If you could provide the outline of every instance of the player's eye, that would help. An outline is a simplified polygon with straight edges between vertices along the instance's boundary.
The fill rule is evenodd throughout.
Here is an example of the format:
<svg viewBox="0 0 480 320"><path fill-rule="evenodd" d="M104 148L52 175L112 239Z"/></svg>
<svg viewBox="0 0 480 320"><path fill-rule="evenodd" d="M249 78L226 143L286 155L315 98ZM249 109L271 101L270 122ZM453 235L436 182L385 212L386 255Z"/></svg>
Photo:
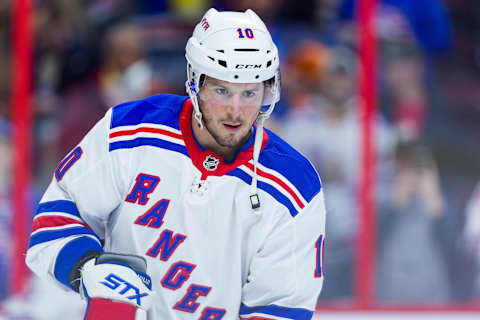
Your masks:
<svg viewBox="0 0 480 320"><path fill-rule="evenodd" d="M226 95L228 94L228 90L224 88L223 88L218 87L214 89L215 93L217 93L219 95Z"/></svg>
<svg viewBox="0 0 480 320"><path fill-rule="evenodd" d="M248 91L244 91L243 95L245 95L243 96L247 98L251 98L255 97L256 93L255 91L251 90L246 90Z"/></svg>

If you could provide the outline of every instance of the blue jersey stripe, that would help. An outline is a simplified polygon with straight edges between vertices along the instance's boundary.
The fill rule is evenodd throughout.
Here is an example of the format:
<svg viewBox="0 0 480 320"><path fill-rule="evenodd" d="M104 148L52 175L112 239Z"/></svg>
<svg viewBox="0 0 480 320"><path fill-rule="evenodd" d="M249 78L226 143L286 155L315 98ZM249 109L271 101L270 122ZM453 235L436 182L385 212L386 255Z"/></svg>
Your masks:
<svg viewBox="0 0 480 320"><path fill-rule="evenodd" d="M284 177L292 184L293 184L307 202L310 202L313 198L320 190L322 186L319 176L310 162L301 154L286 142L269 130L265 129L268 133L269 139L267 144L260 154L259 161L262 165L279 173Z"/></svg>
<svg viewBox="0 0 480 320"><path fill-rule="evenodd" d="M310 320L313 316L313 311L307 309L299 308L294 308L284 307L272 304L273 305L250 307L242 303L240 307L239 315L245 315L255 313L260 313L268 315L277 316L289 319L302 320Z"/></svg>
<svg viewBox="0 0 480 320"><path fill-rule="evenodd" d="M283 194L274 187L269 184L262 181L258 181L257 184L258 188L268 193L287 208L292 216L296 216L298 212L291 201ZM243 170L238 168L237 168L226 174L232 176L239 178L248 184L251 184L252 177Z"/></svg>
<svg viewBox="0 0 480 320"><path fill-rule="evenodd" d="M109 144L109 151L112 151L120 149L125 149L134 148L142 146L152 146L160 148L178 152L183 154L189 157L186 147L172 142L155 138L137 138L132 140L120 141L113 142Z"/></svg>
<svg viewBox="0 0 480 320"><path fill-rule="evenodd" d="M252 178L251 176L244 171L238 168L235 169L227 173L226 175L233 176L239 178L248 184L251 184Z"/></svg>
<svg viewBox="0 0 480 320"><path fill-rule="evenodd" d="M57 201L52 201L41 203L39 205L35 214L36 215L47 212L61 212L70 214L78 217L81 218L78 210L74 202L67 200L55 200Z"/></svg>
<svg viewBox="0 0 480 320"><path fill-rule="evenodd" d="M278 201L284 205L289 211L292 217L295 217L298 213L293 204L288 198L274 187L269 184L262 181L258 181L258 188L265 191L275 198Z"/></svg>
<svg viewBox="0 0 480 320"><path fill-rule="evenodd" d="M122 126L137 125L143 123L161 124L169 126L176 129L179 129L179 117L183 104L188 97L165 94L159 94L140 100L127 102L114 107L112 111L112 117L110 127L111 129Z"/></svg>
<svg viewBox="0 0 480 320"><path fill-rule="evenodd" d="M89 237L80 237L74 239L66 244L60 251L57 256L55 263L54 274L57 280L64 284L66 286L71 288L69 276L71 271L73 267L81 257L89 251L103 252L101 245L96 241Z"/></svg>
<svg viewBox="0 0 480 320"><path fill-rule="evenodd" d="M70 236L77 235L92 235L96 237L100 241L100 240L96 234L87 228L82 226L83 227L75 227L67 228L56 230L51 230L39 231L33 235L32 235L30 239L29 248L42 243Z"/></svg>

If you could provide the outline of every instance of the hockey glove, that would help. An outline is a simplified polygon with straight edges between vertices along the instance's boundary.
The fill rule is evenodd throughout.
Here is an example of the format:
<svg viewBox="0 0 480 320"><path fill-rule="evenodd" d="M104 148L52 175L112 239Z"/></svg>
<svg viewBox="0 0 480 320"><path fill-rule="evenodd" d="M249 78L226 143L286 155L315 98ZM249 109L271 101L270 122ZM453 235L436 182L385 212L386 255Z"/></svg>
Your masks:
<svg viewBox="0 0 480 320"><path fill-rule="evenodd" d="M134 320L137 308L148 310L152 303L151 279L146 273L146 263L145 259L139 256L131 255L125 255L110 253L103 253L95 258L87 261L80 270L81 276L80 295L89 302L84 320L114 319L119 320Z"/></svg>

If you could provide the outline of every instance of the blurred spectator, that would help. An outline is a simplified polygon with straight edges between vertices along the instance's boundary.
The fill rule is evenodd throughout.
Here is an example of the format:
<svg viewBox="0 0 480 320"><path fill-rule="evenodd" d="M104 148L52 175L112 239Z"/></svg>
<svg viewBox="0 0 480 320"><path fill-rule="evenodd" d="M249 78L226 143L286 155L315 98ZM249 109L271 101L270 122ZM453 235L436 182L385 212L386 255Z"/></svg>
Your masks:
<svg viewBox="0 0 480 320"><path fill-rule="evenodd" d="M418 52L413 48L409 46L398 46L394 47L390 47L389 52L384 52L383 67L384 84L382 107L386 113L389 113L397 129L401 139L405 141L413 141L418 139L422 136L426 123L429 110L429 104L427 91L425 81L423 61Z"/></svg>
<svg viewBox="0 0 480 320"><path fill-rule="evenodd" d="M444 198L440 186L436 164L431 154L426 148L414 143L400 144L396 153L396 170L388 201L380 206L379 214L382 222L379 229L380 233L378 240L379 247L378 266L378 299L382 302L406 302L410 303L445 302L450 298L450 289L447 265L442 246L442 238L448 238L448 234L442 234L438 231L440 222L444 217L446 207Z"/></svg>
<svg viewBox="0 0 480 320"><path fill-rule="evenodd" d="M314 100L319 98L327 76L327 71L332 67L328 65L332 62L332 54L328 47L316 41L310 40L303 40L296 45L291 51L288 57L285 67L285 75L282 79L285 89L284 95L288 97L290 108L288 116L290 117L312 112L317 113L316 101Z"/></svg>
<svg viewBox="0 0 480 320"><path fill-rule="evenodd" d="M280 126L283 119L287 123L292 122L296 117L307 118L309 114L317 114L316 102L320 97L321 89L325 79L327 67L331 55L329 49L324 45L317 41L309 40L303 40L294 46L282 65L282 98L271 117L267 126L274 131Z"/></svg>
<svg viewBox="0 0 480 320"><path fill-rule="evenodd" d="M117 23L125 19L130 17L137 12L137 5L136 1L126 0L104 0L100 1L92 0L83 0L84 3L83 6L87 11L88 20L92 21L92 23L96 26L97 30L102 31L110 25Z"/></svg>
<svg viewBox="0 0 480 320"><path fill-rule="evenodd" d="M289 78L286 83L290 108L286 116L282 134L286 140L310 158L321 175L324 184L328 219L326 234L328 234L326 268L327 276L322 298L351 298L355 239L357 226L356 195L359 175L360 141L360 120L356 110L358 103L355 97L355 56L349 49L342 47L328 48L319 44L303 43L293 49L283 78ZM396 138L393 128L379 116L376 120L376 147L378 154L378 198L383 197L384 186L390 175L389 169L393 155Z"/></svg>
<svg viewBox="0 0 480 320"><path fill-rule="evenodd" d="M53 90L57 87L57 82L59 78L58 74L60 65L58 63L71 29L66 20L66 16L64 11L56 1L38 1L33 12L33 28L35 29L33 42L35 46L35 61L36 87L44 89ZM72 1L72 5L76 5L76 1Z"/></svg>
<svg viewBox="0 0 480 320"><path fill-rule="evenodd" d="M381 40L385 42L394 42L407 44L413 42L428 52L440 52L450 48L452 40L452 32L449 18L442 0L425 0L421 1L413 0L380 0L379 5L376 24L378 28L377 32ZM339 11L339 17L341 21L348 22L343 31L343 36L351 40L355 36L352 21L354 18L354 13L358 6L358 0L344 0Z"/></svg>
<svg viewBox="0 0 480 320"><path fill-rule="evenodd" d="M105 36L104 43L105 43L103 60L98 75L98 79L101 92L106 104L108 107L116 105L130 99L140 98L151 92L150 84L149 82L152 76L152 72L145 59L141 29L133 25L125 24L121 24L110 29Z"/></svg>
<svg viewBox="0 0 480 320"><path fill-rule="evenodd" d="M34 60L34 90L32 99L34 111L34 132L32 136L34 140L34 157L35 183L39 189L44 189L52 176L47 172L53 169L59 159L58 152L58 139L59 135L58 114L61 98L61 88L68 85L63 76L63 68L62 59L69 47L86 41L86 36L91 30L91 25L85 15L85 9L80 0L72 0L68 2L57 0L40 0L35 3L33 17L35 55ZM77 60L77 70L86 65Z"/></svg>
<svg viewBox="0 0 480 320"><path fill-rule="evenodd" d="M106 111L110 107L128 100L132 100L163 91L168 91L168 81L154 73L145 55L141 28L132 24L119 24L108 30L103 41L104 45L102 53L102 60L98 70L85 80L72 86L65 94L61 112L61 131L60 144L63 148L60 154L66 154L81 138Z"/></svg>
<svg viewBox="0 0 480 320"><path fill-rule="evenodd" d="M429 95L426 88L427 84L426 68L424 61L424 53L435 53L444 52L452 47L452 30L449 18L442 0L429 0L425 1L407 0L403 1L393 0L381 0L378 6L376 17L377 32L380 43L380 49L381 65L380 72L382 96L387 99L382 101L382 108L385 114L393 120L402 140L410 141L419 138L422 134L428 119L429 105ZM358 6L358 0L343 0L342 4L339 9L340 29L339 36L343 41L355 45L356 39L354 13Z"/></svg>
<svg viewBox="0 0 480 320"><path fill-rule="evenodd" d="M465 252L469 262L474 266L473 288L473 295L476 300L480 299L480 181L474 189L465 207L465 223L461 238L463 249Z"/></svg>

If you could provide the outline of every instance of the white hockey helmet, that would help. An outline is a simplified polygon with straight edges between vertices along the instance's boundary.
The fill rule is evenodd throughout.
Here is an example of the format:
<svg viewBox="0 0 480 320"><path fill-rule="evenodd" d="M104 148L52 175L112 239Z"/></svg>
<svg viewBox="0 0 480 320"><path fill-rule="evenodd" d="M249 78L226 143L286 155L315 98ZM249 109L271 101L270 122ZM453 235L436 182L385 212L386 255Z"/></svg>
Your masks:
<svg viewBox="0 0 480 320"><path fill-rule="evenodd" d="M255 12L249 9L244 12L220 12L211 7L205 14L201 20L196 26L192 35L186 44L187 76L186 89L192 101L195 111L195 117L202 128L201 115L198 104L197 97L206 75L207 76L234 83L253 83L264 82L266 87L260 116L266 119L273 110L275 103L279 101L280 93L280 80L278 51L265 25Z"/></svg>

